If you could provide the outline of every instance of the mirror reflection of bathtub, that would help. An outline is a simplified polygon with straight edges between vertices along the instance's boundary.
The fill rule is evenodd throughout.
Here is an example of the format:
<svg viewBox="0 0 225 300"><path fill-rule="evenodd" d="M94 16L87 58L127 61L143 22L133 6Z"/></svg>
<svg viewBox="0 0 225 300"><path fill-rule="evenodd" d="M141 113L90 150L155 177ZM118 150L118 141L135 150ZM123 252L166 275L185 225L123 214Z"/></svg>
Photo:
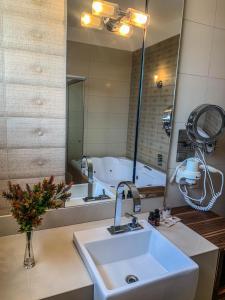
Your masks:
<svg viewBox="0 0 225 300"><path fill-rule="evenodd" d="M109 157L92 157L91 160L93 164L94 174L94 180L105 186L107 190L115 191L117 186L120 181L132 181L133 161L129 159L125 158ZM138 188L157 187L165 187L166 183L166 174L151 167L141 163L137 161L136 181L135 183ZM77 161L72 161L72 165L77 165Z"/></svg>

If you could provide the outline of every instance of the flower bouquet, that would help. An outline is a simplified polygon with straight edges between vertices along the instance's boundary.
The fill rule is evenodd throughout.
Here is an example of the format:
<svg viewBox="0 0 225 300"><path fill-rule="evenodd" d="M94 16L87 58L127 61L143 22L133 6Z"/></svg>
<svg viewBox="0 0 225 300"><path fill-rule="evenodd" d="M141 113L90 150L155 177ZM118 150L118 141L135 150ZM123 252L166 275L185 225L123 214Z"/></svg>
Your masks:
<svg viewBox="0 0 225 300"><path fill-rule="evenodd" d="M3 197L7 199L10 203L11 207L11 212L14 217L17 221L20 227L19 232L26 232L26 247L24 259L24 267L28 268L32 268L35 264L32 246L32 234L34 229L38 227L41 223L43 214L45 214L48 209L55 209L65 207L65 201L72 195L69 193L72 183L66 186L64 183L54 184L54 177L52 176L48 179L44 179L43 181L33 185L32 187L27 184L25 189L22 189L19 184L12 184L10 181L8 184L9 190L3 193Z"/></svg>

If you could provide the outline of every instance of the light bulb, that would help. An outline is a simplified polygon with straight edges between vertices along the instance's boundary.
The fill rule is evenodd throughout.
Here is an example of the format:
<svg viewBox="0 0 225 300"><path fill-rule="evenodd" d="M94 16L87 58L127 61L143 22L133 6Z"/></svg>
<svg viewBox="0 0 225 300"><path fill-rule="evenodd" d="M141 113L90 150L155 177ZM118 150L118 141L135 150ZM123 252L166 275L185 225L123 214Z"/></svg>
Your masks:
<svg viewBox="0 0 225 300"><path fill-rule="evenodd" d="M128 8L127 12L128 18L129 23L137 27L144 28L149 24L150 17L149 16L149 15L141 11L135 10L137 9Z"/></svg>
<svg viewBox="0 0 225 300"><path fill-rule="evenodd" d="M154 78L155 84L158 79L158 75L154 75Z"/></svg>
<svg viewBox="0 0 225 300"><path fill-rule="evenodd" d="M94 0L92 3L92 14L95 15L103 17L114 18L116 18L118 14L119 9L119 5L115 3L99 0L100 1Z"/></svg>
<svg viewBox="0 0 225 300"><path fill-rule="evenodd" d="M93 10L96 14L100 14L102 12L103 8L103 6L101 2L99 1L93 1L92 8Z"/></svg>
<svg viewBox="0 0 225 300"><path fill-rule="evenodd" d="M91 23L91 19L90 15L85 13L81 18L81 24L84 25L89 25Z"/></svg>
<svg viewBox="0 0 225 300"><path fill-rule="evenodd" d="M130 26L127 24L122 24L119 28L119 34L123 36L128 36L131 30Z"/></svg>
<svg viewBox="0 0 225 300"><path fill-rule="evenodd" d="M134 18L135 22L141 25L145 25L147 21L147 17L148 19L147 15L142 14L138 13L136 13Z"/></svg>
<svg viewBox="0 0 225 300"><path fill-rule="evenodd" d="M88 13L84 12L81 15L81 26L89 28L98 29L102 29L103 27L102 19L100 17L94 16Z"/></svg>

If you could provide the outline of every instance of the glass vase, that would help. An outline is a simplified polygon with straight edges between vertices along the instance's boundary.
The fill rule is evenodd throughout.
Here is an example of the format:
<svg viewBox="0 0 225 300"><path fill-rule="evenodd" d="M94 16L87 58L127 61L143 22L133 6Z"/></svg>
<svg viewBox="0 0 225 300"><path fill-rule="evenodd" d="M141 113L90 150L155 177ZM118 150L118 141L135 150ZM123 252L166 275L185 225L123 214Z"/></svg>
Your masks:
<svg viewBox="0 0 225 300"><path fill-rule="evenodd" d="M26 246L24 258L24 266L26 269L30 269L30 268L34 267L35 263L33 251L32 242L33 231L29 231L27 232L26 233Z"/></svg>

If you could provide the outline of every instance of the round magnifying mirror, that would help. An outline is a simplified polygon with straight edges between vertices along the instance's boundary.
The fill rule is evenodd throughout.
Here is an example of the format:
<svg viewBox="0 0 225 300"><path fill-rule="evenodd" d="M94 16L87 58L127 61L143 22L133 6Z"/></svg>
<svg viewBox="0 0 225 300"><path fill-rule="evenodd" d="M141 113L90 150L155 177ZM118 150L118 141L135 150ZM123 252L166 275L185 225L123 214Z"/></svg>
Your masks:
<svg viewBox="0 0 225 300"><path fill-rule="evenodd" d="M207 144L215 142L219 135L221 135L224 129L225 123L225 115L224 111L221 107L214 105L208 105L204 104L196 108L190 115L186 126L187 132L189 136L194 142Z"/></svg>

